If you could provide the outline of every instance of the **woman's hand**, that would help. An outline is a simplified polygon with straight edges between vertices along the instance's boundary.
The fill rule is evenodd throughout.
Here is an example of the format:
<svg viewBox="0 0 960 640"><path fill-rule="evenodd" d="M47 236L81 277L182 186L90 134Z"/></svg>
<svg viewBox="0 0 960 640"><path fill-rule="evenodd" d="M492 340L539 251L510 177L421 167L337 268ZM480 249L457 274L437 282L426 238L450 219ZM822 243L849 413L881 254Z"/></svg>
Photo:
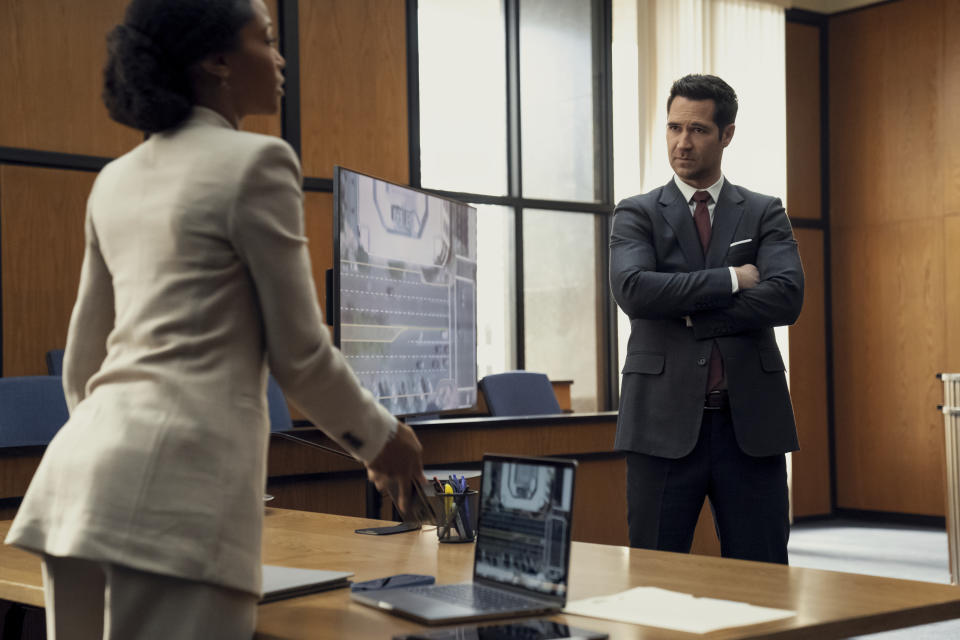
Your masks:
<svg viewBox="0 0 960 640"><path fill-rule="evenodd" d="M401 512L407 513L411 505L413 482L422 483L424 479L422 457L422 447L413 430L407 425L400 423L396 431L374 460L367 464L368 477L380 491L389 493L397 501L397 505Z"/></svg>

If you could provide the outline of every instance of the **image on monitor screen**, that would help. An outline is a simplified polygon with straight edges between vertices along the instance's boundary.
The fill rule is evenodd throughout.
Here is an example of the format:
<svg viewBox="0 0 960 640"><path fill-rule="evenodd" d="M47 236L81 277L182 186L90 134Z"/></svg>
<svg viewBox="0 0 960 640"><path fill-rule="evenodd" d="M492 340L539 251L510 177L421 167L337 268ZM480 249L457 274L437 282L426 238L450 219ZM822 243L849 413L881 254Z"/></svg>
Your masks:
<svg viewBox="0 0 960 640"><path fill-rule="evenodd" d="M573 468L540 463L514 462L487 458L483 465L479 528L475 557L475 575L510 585L522 586L545 594L566 595L569 560L567 553L572 515L574 480Z"/></svg>
<svg viewBox="0 0 960 640"><path fill-rule="evenodd" d="M469 205L337 167L335 174L335 223L338 242L335 252L334 288L335 338L358 379L393 415L413 415L473 407L477 401L476 328L476 209Z"/></svg>

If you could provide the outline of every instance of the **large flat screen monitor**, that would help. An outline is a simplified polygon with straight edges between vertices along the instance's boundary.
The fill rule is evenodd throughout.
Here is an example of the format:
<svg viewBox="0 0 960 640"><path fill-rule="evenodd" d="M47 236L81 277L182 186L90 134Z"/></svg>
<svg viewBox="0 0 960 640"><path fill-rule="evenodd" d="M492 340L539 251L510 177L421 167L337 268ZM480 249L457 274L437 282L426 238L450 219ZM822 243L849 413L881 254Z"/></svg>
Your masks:
<svg viewBox="0 0 960 640"><path fill-rule="evenodd" d="M394 415L420 415L473 407L477 399L476 334L476 209L466 204L361 174L338 166L334 176L334 266L331 293L334 339L362 384Z"/></svg>

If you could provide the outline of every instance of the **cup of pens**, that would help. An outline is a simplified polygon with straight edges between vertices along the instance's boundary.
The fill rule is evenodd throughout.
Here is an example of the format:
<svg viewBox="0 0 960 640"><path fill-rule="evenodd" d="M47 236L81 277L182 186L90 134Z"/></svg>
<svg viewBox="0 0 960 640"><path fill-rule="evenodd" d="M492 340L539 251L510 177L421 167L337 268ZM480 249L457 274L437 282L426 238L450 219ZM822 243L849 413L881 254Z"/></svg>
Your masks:
<svg viewBox="0 0 960 640"><path fill-rule="evenodd" d="M470 542L476 540L476 532L479 509L479 495L477 491L468 488L465 479L461 477L451 476L449 480L444 481L435 486L436 494L430 497L437 517L437 533L440 542Z"/></svg>

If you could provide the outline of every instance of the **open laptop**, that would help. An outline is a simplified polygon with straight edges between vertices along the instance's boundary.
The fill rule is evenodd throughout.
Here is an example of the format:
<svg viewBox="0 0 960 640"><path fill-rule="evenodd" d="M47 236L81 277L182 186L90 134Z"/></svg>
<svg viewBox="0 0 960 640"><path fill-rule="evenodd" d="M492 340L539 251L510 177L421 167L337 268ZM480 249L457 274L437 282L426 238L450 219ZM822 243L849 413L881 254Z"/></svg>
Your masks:
<svg viewBox="0 0 960 640"><path fill-rule="evenodd" d="M442 624L517 616L529 616L560 611L565 605L568 588L571 524L576 463L572 460L493 455L485 455L483 461L478 530L475 550L473 579L471 583L417 586L350 593L353 600L428 624Z"/></svg>

